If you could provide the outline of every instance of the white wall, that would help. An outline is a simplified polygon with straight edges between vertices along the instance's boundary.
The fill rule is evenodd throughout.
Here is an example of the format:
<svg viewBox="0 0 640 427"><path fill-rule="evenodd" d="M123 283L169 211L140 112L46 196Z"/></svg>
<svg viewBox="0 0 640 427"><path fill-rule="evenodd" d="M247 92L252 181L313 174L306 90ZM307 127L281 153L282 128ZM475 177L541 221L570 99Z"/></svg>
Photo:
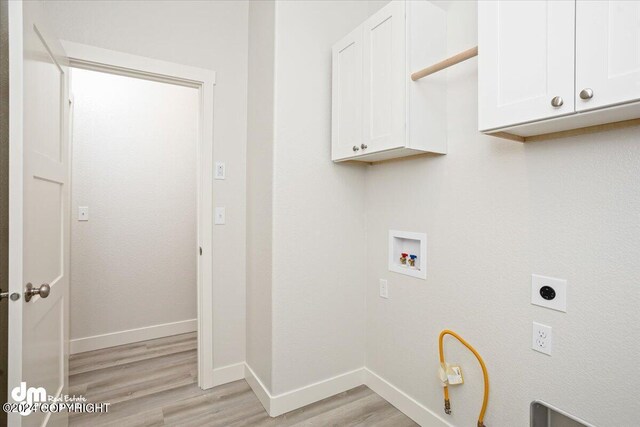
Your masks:
<svg viewBox="0 0 640 427"><path fill-rule="evenodd" d="M267 389L271 391L272 345L272 221L273 175L274 61L275 1L251 2L249 8L249 54L247 138L247 324L247 349L246 362L260 379Z"/></svg>
<svg viewBox="0 0 640 427"><path fill-rule="evenodd" d="M214 368L244 361L245 357L245 213L246 195L245 178L247 87L247 71L248 3L244 1L221 1L209 2L187 1L90 1L50 1L45 2L45 8L57 34L63 39L133 54L215 70L216 74L214 117L214 157L216 161L226 161L228 177L223 181L214 181L214 204L226 207L226 225L214 227L213 251L214 291Z"/></svg>
<svg viewBox="0 0 640 427"><path fill-rule="evenodd" d="M482 377L474 357L455 342L446 342L447 360L463 364L466 385L451 389L452 417L443 414L442 390L437 379L439 332L446 327L457 331L477 348L487 363L492 387L485 424L492 426L528 426L529 403L536 398L544 400L599 426L635 426L640 408L636 396L640 368L636 360L640 343L640 263L640 247L638 171L640 167L640 130L634 128L567 139L521 144L481 135L477 130L477 60L471 60L450 69L448 77L448 119L449 155L370 166L366 175L367 273L367 366L456 426L474 425L482 398ZM426 282L387 271L387 235L389 228L428 233L428 276ZM477 44L476 4L472 2L450 2L448 22L448 47L451 55ZM530 305L530 279L532 272L568 279L568 312L564 314ZM553 356L547 356L530 350L532 320L553 326ZM378 298L378 278L389 279L389 300Z"/></svg>
<svg viewBox="0 0 640 427"><path fill-rule="evenodd" d="M197 254L196 213L196 147L198 138L199 93L196 89L83 70L73 70L72 91L74 96L73 123L71 262L70 339L76 339L181 321L196 319L196 260ZM89 206L89 221L77 221L77 206Z"/></svg>
<svg viewBox="0 0 640 427"><path fill-rule="evenodd" d="M331 61L331 46L367 17L367 3L356 1L309 1L301 2L279 1L276 5L276 43L275 136L273 202L273 394L279 394L362 367L364 362L365 264L364 169L358 166L333 164L330 159Z"/></svg>

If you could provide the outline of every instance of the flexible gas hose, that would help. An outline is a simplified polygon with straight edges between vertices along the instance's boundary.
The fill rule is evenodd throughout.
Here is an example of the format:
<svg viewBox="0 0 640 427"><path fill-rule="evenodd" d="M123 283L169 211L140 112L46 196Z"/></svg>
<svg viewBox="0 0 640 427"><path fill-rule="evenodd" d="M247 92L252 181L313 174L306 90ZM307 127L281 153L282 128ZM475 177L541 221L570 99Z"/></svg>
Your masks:
<svg viewBox="0 0 640 427"><path fill-rule="evenodd" d="M456 333L450 330L443 330L439 336L439 356L441 364L445 363L443 343L443 339L445 335L451 335L459 341L472 352L477 359L482 369L484 380L484 393L482 407L478 417L477 427L486 427L483 422L488 402L489 392L489 378L485 363L479 353L469 343ZM451 414L449 397L448 386L445 384L443 389L445 402L445 413Z"/></svg>

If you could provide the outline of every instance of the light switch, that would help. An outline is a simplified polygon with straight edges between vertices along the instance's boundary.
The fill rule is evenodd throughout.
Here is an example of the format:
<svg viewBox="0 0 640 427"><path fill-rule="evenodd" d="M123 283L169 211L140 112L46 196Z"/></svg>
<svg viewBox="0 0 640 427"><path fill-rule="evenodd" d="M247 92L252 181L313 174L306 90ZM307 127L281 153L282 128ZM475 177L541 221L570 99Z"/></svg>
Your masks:
<svg viewBox="0 0 640 427"><path fill-rule="evenodd" d="M78 221L88 221L89 219L89 208L86 206L79 206L78 209Z"/></svg>
<svg viewBox="0 0 640 427"><path fill-rule="evenodd" d="M215 167L214 178L217 180L224 180L226 175L225 171L226 167L224 162L217 162L215 163Z"/></svg>
<svg viewBox="0 0 640 427"><path fill-rule="evenodd" d="M214 224L217 225L224 225L225 223L225 207L216 207L215 209L215 213Z"/></svg>
<svg viewBox="0 0 640 427"><path fill-rule="evenodd" d="M387 280L383 279L379 279L379 294L381 298L388 298L388 284Z"/></svg>

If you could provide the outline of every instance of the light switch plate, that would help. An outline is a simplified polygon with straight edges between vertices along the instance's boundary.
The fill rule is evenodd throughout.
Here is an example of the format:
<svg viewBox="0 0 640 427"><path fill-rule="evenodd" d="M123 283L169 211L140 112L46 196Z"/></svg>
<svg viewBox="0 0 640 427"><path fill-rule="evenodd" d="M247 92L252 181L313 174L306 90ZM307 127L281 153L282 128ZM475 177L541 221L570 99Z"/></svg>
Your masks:
<svg viewBox="0 0 640 427"><path fill-rule="evenodd" d="M214 177L217 180L224 180L226 177L226 166L224 162L215 162L215 166Z"/></svg>
<svg viewBox="0 0 640 427"><path fill-rule="evenodd" d="M89 208L86 206L79 206L78 209L78 221L88 221L89 219Z"/></svg>
<svg viewBox="0 0 640 427"><path fill-rule="evenodd" d="M563 279L553 278L540 275L532 274L531 289L531 303L540 306L563 312L566 312L567 296L567 291L566 289L567 281Z"/></svg>
<svg viewBox="0 0 640 427"><path fill-rule="evenodd" d="M383 279L380 279L379 282L379 294L381 298L388 298L388 284L387 280Z"/></svg>
<svg viewBox="0 0 640 427"><path fill-rule="evenodd" d="M226 220L226 216L225 207L216 207L215 209L214 224L217 225L224 225Z"/></svg>

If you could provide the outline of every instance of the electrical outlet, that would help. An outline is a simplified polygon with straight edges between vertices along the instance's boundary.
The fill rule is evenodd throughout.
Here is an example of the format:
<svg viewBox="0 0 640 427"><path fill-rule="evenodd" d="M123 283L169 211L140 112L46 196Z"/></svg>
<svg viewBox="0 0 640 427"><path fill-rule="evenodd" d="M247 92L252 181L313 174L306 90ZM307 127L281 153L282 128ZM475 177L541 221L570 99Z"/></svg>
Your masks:
<svg viewBox="0 0 640 427"><path fill-rule="evenodd" d="M379 293L380 297L384 298L388 298L388 284L387 280L383 279L380 279L379 282Z"/></svg>
<svg viewBox="0 0 640 427"><path fill-rule="evenodd" d="M533 322L532 337L532 349L539 352L549 355L551 355L552 349L552 327L544 325L539 323Z"/></svg>

